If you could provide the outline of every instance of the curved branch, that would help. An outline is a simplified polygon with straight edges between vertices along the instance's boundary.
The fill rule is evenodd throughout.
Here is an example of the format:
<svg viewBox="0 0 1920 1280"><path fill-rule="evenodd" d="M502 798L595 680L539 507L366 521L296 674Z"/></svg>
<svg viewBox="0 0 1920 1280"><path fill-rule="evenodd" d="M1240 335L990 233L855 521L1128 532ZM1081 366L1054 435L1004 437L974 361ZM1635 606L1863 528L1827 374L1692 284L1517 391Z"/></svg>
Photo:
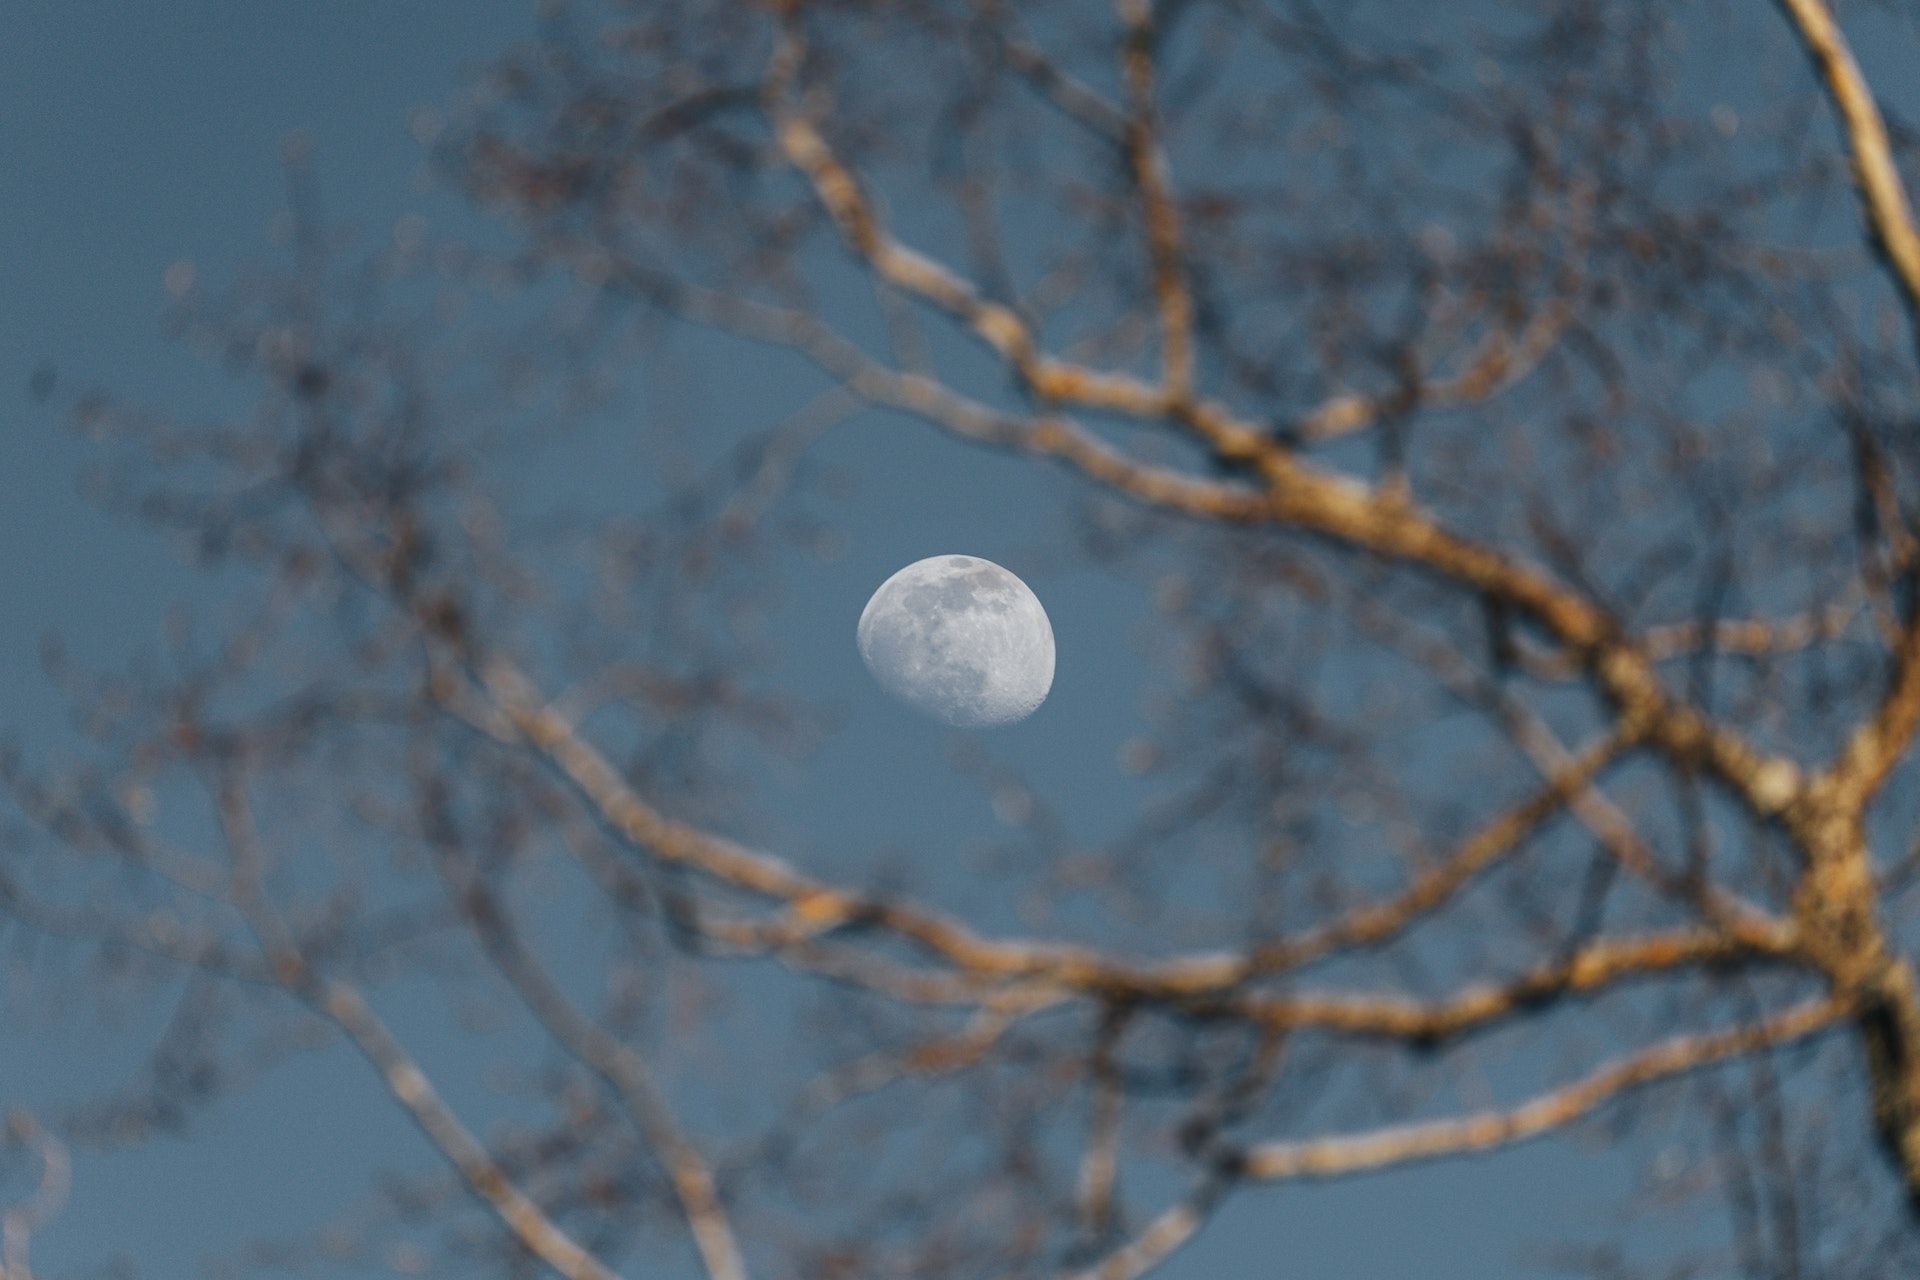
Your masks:
<svg viewBox="0 0 1920 1280"><path fill-rule="evenodd" d="M1892 154L1891 142L1877 103L1833 15L1824 0L1778 0L1805 47L1840 118L1863 211L1875 248L1881 255L1907 308L1920 321L1920 235Z"/></svg>
<svg viewBox="0 0 1920 1280"><path fill-rule="evenodd" d="M428 818L441 870L488 956L538 1020L573 1055L613 1089L663 1165L710 1280L747 1280L744 1259L707 1161L681 1127L641 1056L582 1013L567 997L524 944L503 903L456 852L447 816L434 796Z"/></svg>
<svg viewBox="0 0 1920 1280"><path fill-rule="evenodd" d="M1873 94L1828 6L1821 0L1779 0L1808 53L1839 116L1859 197L1871 240L1901 298L1920 339L1920 233L1896 165L1886 127ZM1877 790L1920 726L1920 613L1910 612L1895 651L1895 675L1891 687L1872 716L1858 728L1833 765L1831 774L1846 804L1861 805Z"/></svg>
<svg viewBox="0 0 1920 1280"><path fill-rule="evenodd" d="M1761 958L1785 959L1792 956L1792 932L1782 925L1770 947L1705 927L1625 938L1596 940L1564 957L1542 964L1507 982L1478 985L1440 1002L1421 1002L1394 996L1305 993L1248 999L1239 1006L1249 1016L1278 1029L1314 1028L1396 1039L1428 1047L1540 1007L1561 997L1593 994L1626 979L1703 966L1719 966Z"/></svg>
<svg viewBox="0 0 1920 1280"><path fill-rule="evenodd" d="M619 1280L619 1276L580 1245L519 1188L440 1096L423 1071L355 987L324 977L308 963L292 933L263 892L265 855L256 835L252 815L238 777L229 773L217 781L217 817L233 861L232 900L268 956L275 977L288 992L339 1027L380 1073L386 1088L468 1185L525 1248L568 1280Z"/></svg>
<svg viewBox="0 0 1920 1280"><path fill-rule="evenodd" d="M1848 1002L1827 996L1799 1004L1766 1019L1727 1030L1677 1037L1609 1063L1587 1076L1511 1108L1319 1139L1261 1144L1242 1153L1233 1164L1243 1177L1268 1181L1301 1178L1327 1178L1452 1155L1482 1152L1533 1138L1576 1121L1626 1093L1766 1047L1803 1039L1828 1029L1851 1013Z"/></svg>
<svg viewBox="0 0 1920 1280"><path fill-rule="evenodd" d="M1851 1012L1844 1001L1830 997L1803 1002L1766 1019L1727 1030L1675 1038L1616 1060L1585 1077L1511 1108L1317 1139L1264 1143L1245 1150L1226 1148L1213 1151L1205 1173L1188 1194L1155 1217L1140 1233L1070 1280L1137 1280L1195 1237L1234 1185L1243 1182L1334 1178L1455 1155L1478 1153L1538 1137L1574 1122L1628 1093L1764 1048L1803 1039L1831 1028Z"/></svg>
<svg viewBox="0 0 1920 1280"><path fill-rule="evenodd" d="M17 1113L9 1118L9 1126L19 1137L33 1145L39 1155L40 1175L34 1190L24 1201L10 1207L0 1219L0 1280L34 1280L29 1264L29 1246L33 1234L57 1216L66 1203L71 1188L72 1164L66 1145L26 1113Z"/></svg>
<svg viewBox="0 0 1920 1280"><path fill-rule="evenodd" d="M310 1004L341 1028L381 1074L387 1088L467 1183L491 1208L518 1241L567 1280L619 1280L617 1274L577 1243L519 1188L445 1103L422 1070L354 988L337 982L314 979L305 987Z"/></svg>
<svg viewBox="0 0 1920 1280"><path fill-rule="evenodd" d="M808 182L855 254L879 277L951 316L1000 357L1043 404L1079 406L1176 422L1191 430L1223 464L1259 479L1258 490L1216 485L1131 462L1058 414L1017 421L959 395L930 376L894 373L808 318L789 316L770 335L802 350L862 394L929 419L963 435L1062 459L1092 477L1150 502L1217 518L1277 522L1402 563L1463 586L1534 621L1575 654L1623 720L1680 763L1706 768L1765 820L1775 818L1801 791L1799 772L1790 760L1763 755L1735 733L1670 697L1650 660L1629 641L1599 603L1529 564L1444 528L1396 490L1375 488L1304 463L1261 427L1213 400L1166 394L1166 389L1127 375L1069 366L1044 355L1030 326L1012 308L990 301L954 270L896 240L813 119L790 102L806 47L795 15L789 10L766 80L765 103L783 153ZM1915 714L1920 716L1920 675L1916 673Z"/></svg>

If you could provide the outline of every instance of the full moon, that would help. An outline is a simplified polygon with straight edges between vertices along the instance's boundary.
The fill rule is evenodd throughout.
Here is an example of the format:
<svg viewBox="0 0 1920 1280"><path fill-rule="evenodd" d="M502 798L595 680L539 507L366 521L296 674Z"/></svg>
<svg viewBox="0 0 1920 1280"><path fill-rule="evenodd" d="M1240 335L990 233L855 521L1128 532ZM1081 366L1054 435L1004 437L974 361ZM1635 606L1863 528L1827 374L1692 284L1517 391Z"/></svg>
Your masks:
<svg viewBox="0 0 1920 1280"><path fill-rule="evenodd" d="M1055 644L1049 620L1039 600L1020 578L992 561L964 555L943 555L920 560L896 572L878 588L862 612L857 629L858 646L866 665L881 685L895 696L953 726L972 728L1010 724L1027 718L1048 695L1055 668Z"/></svg>

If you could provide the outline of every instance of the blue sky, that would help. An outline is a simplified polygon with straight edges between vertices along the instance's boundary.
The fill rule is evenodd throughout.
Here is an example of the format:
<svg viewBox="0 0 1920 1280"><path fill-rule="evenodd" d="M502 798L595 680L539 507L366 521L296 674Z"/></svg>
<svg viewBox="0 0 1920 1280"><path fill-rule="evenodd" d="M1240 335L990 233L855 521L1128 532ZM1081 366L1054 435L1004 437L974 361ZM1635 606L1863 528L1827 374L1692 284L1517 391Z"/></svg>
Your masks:
<svg viewBox="0 0 1920 1280"><path fill-rule="evenodd" d="M458 227L457 204L431 187L409 120L447 101L491 55L532 28L530 6L505 0L179 0L142 6L87 0L12 0L0 59L0 213L12 250L0 258L0 543L15 551L0 558L0 727L40 751L62 740L63 705L40 671L39 644L54 633L88 661L124 660L157 631L169 603L197 589L158 540L80 500L87 448L62 428L72 393L100 385L177 411L224 402L218 378L164 338L165 272L186 261L203 281L222 281L268 254L270 225L285 203L283 145L296 130L310 138L327 213L372 235L416 210ZM1045 713L994 746L1088 829L1116 795L1114 754L1138 724L1139 708L1110 694L1133 668L1141 606L1134 593L1082 570L1050 566L1035 550L1055 528L1066 482L878 420L855 427L823 447L825 460L860 466L844 555L797 570L787 585L785 678L842 705L846 727L795 777L770 780L796 851L851 837L865 850L911 847L927 825L986 831L992 819L946 765L948 738L875 699L856 664L851 625L871 588L900 565L936 552L973 551L1027 571L1058 631L1061 673ZM364 1193L371 1167L430 1168L432 1159L356 1057L330 1052L300 1057L204 1116L185 1135L121 1153L81 1152L72 1206L35 1244L46 1276L72 1275L122 1255L141 1277L185 1277L253 1235L306 1227ZM1244 1194L1166 1275L1172 1278L1405 1276L1483 1280L1537 1274L1523 1250L1568 1228L1588 1229L1624 1182L1622 1161L1562 1143L1540 1143L1489 1162L1450 1163L1343 1184ZM134 1004L110 1016L55 1011L54 985L83 975L0 951L23 1020L0 1039L0 1102L55 1113L81 1091L131 1078L165 1011ZM411 1029L451 1075L477 1078L485 1064L460 1060L463 1040L422 1006ZM748 388L716 430L741 434L765 425L778 391Z"/></svg>

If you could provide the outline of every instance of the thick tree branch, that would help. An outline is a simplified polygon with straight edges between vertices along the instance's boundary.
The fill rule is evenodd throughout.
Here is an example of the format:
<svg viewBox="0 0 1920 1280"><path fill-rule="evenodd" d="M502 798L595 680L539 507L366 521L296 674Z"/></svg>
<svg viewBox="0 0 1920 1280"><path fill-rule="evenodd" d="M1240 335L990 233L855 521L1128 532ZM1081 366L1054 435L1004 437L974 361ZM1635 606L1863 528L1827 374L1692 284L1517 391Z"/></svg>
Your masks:
<svg viewBox="0 0 1920 1280"><path fill-rule="evenodd" d="M1427 1047L1533 1010L1557 1005L1563 997L1589 995L1630 978L1657 975L1685 968L1723 966L1760 959L1792 960L1792 933L1783 926L1768 949L1705 927L1635 937L1598 939L1509 981L1483 984L1436 1003L1389 996L1307 993L1248 998L1240 1006L1249 1016L1278 1029L1323 1029L1349 1034L1393 1038Z"/></svg>
<svg viewBox="0 0 1920 1280"><path fill-rule="evenodd" d="M1464 586L1534 621L1577 656L1628 725L1682 764L1706 768L1764 819L1775 818L1796 795L1801 781L1793 762L1760 754L1733 732L1670 698L1648 657L1633 646L1599 604L1530 565L1442 527L1403 496L1308 466L1261 429L1214 401L1190 397L1172 403L1154 386L1129 376L1069 367L1045 357L1027 323L1008 307L986 301L971 284L942 264L895 241L813 120L791 104L804 46L797 19L789 15L767 80L766 103L784 153L809 182L854 252L879 276L951 315L1006 361L1044 404L1070 404L1153 418L1172 417L1192 430L1221 461L1260 479L1257 492L1218 487L1129 461L1058 415L1013 421L959 395L929 376L892 373L837 339L826 340L850 388L976 439L1062 458L1087 474L1146 500L1214 517L1274 521L1414 566ZM819 359L822 327L809 318L770 325L758 327ZM1915 711L1920 715L1920 675L1916 675Z"/></svg>

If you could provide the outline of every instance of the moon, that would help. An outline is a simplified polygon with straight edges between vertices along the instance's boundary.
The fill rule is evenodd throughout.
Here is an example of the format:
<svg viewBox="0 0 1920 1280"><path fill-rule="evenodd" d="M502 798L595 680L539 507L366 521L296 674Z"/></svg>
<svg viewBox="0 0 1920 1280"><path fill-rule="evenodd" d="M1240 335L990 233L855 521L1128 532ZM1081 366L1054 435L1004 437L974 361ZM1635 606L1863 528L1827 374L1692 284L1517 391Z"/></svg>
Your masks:
<svg viewBox="0 0 1920 1280"><path fill-rule="evenodd" d="M917 561L894 573L874 593L861 614L857 629L858 650L873 676L889 693L955 727L976 728L1011 724L1027 718L1049 694L1055 668L1055 643L1048 616L1037 597L1020 578L994 562L968 555L941 555Z"/></svg>

